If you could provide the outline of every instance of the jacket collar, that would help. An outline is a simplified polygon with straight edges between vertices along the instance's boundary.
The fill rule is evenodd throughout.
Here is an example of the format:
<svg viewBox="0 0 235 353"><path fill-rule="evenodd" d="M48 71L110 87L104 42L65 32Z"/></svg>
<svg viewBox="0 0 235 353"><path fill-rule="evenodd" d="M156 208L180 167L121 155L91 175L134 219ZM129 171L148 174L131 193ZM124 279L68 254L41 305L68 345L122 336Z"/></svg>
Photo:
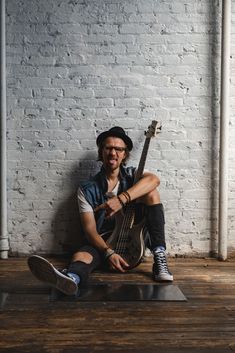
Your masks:
<svg viewBox="0 0 235 353"><path fill-rule="evenodd" d="M108 184L106 175L104 166L102 165L100 172L98 174L99 179L102 186L102 188L105 192L106 193L108 189ZM120 167L119 175L120 183L122 183L122 181L125 177L127 174L124 166L122 164Z"/></svg>

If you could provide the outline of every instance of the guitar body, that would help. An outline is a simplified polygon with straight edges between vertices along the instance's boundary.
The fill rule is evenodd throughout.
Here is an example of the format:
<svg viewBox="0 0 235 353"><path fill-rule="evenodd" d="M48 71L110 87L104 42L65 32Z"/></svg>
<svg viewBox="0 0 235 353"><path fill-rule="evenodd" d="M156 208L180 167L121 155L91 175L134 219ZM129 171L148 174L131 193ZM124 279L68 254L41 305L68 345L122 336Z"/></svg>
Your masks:
<svg viewBox="0 0 235 353"><path fill-rule="evenodd" d="M136 267L140 263L142 258L144 254L145 247L143 230L145 222L144 218L137 224L133 223L129 228L129 226L125 229L125 233L123 233L123 227L125 223L125 216L123 211L121 209L115 216L116 225L114 231L108 234L108 233L103 234L103 238L107 239L107 244L117 253L124 258L124 259L129 265L129 269ZM122 236L119 235L122 234Z"/></svg>

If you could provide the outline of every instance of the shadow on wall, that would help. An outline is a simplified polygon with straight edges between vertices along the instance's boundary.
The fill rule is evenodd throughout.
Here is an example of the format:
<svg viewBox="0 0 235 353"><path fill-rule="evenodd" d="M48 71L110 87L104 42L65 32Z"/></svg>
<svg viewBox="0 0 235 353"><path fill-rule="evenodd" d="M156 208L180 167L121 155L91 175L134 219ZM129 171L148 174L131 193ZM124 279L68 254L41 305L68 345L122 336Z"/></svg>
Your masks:
<svg viewBox="0 0 235 353"><path fill-rule="evenodd" d="M53 252L71 255L73 252L81 246L85 239L82 229L79 214L77 199L77 191L80 182L88 179L92 176L96 174L100 168L97 162L95 156L93 160L84 158L82 161L80 161L73 166L69 175L64 181L65 185L71 185L71 192L67 198L63 200L57 210L56 210L54 219L52 223L52 231L55 237L54 242Z"/></svg>

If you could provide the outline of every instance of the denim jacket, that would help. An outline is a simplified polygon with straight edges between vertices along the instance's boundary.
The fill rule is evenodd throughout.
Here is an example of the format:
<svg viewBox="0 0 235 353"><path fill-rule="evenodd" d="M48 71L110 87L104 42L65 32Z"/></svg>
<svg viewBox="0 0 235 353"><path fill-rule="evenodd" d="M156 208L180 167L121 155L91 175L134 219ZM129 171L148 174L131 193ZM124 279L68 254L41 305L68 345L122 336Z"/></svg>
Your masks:
<svg viewBox="0 0 235 353"><path fill-rule="evenodd" d="M80 184L80 187L83 192L86 199L94 210L99 205L109 200L106 194L108 190L108 185L104 169L102 165L101 171L94 176L89 180ZM118 194L126 190L132 186L134 181L134 175L136 168L132 167L128 167L120 166L120 173L119 177L120 182L118 192ZM114 219L105 220L105 210L100 210L95 212L95 216L97 228L98 233L100 234L114 228Z"/></svg>

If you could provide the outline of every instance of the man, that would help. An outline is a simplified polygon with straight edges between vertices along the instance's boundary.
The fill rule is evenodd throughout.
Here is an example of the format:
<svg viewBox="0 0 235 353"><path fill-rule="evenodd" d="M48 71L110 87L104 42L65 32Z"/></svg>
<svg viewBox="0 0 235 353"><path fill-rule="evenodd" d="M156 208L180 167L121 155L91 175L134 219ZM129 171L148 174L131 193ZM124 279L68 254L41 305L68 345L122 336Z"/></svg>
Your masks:
<svg viewBox="0 0 235 353"><path fill-rule="evenodd" d="M36 255L29 257L28 262L29 268L36 277L68 295L76 294L79 286L86 283L90 273L102 264L108 264L109 268L121 272L127 272L129 265L123 257L110 247L107 241L100 235L115 228L115 215L131 201L135 201L136 209L144 209L145 215L145 225L148 232L148 246L152 252L154 261L152 270L154 280L159 281L173 281L173 276L168 269L165 251L166 249L164 225L164 213L157 188L160 182L158 176L145 171L138 182L133 185L136 168L124 166L133 147L132 141L121 127L114 127L102 133L97 137L98 155L102 163L102 168L94 177L80 185L78 192L78 200L81 223L86 240L85 244L74 253L68 269L59 271L45 259Z"/></svg>

